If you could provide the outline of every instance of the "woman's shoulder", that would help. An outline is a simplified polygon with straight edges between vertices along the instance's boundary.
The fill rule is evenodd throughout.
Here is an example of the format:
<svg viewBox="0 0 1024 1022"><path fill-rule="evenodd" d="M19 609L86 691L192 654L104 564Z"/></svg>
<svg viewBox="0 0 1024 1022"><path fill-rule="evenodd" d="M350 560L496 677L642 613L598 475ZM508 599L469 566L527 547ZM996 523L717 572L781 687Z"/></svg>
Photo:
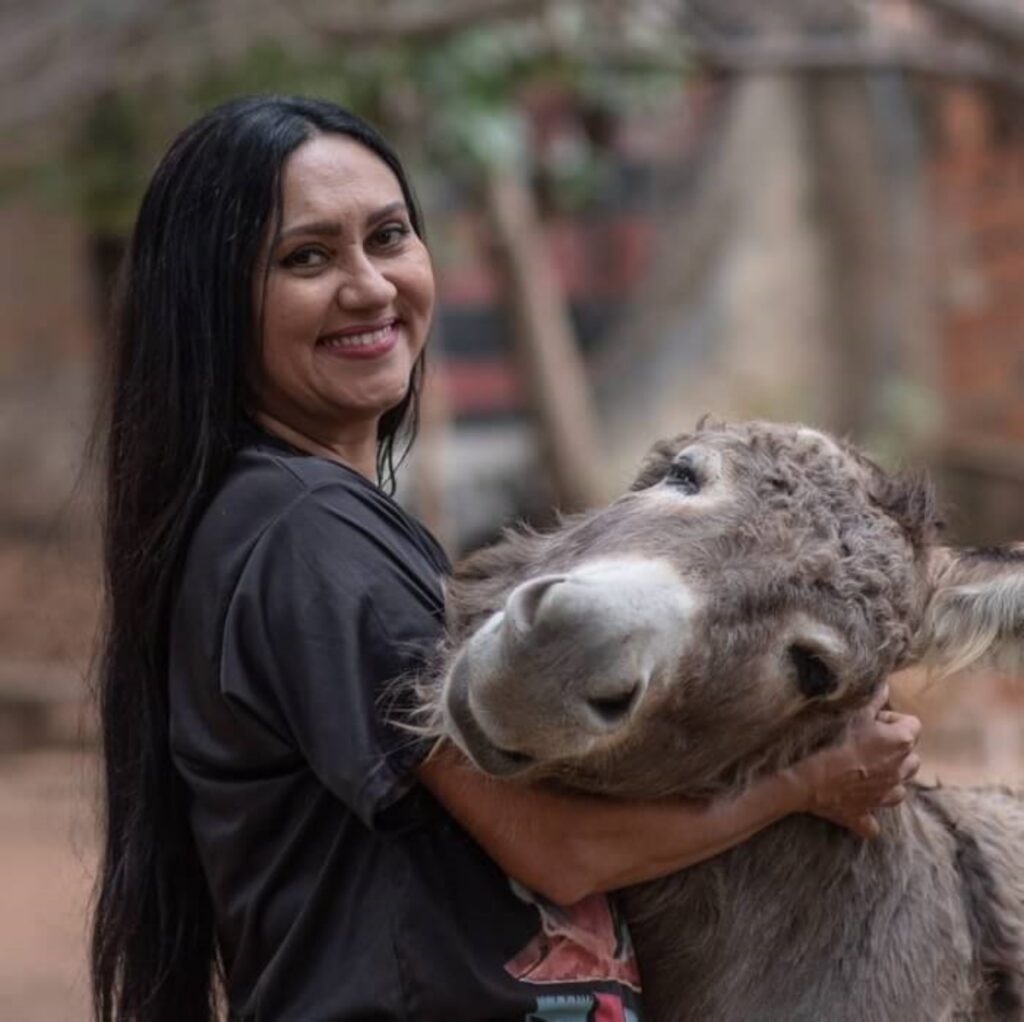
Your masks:
<svg viewBox="0 0 1024 1022"><path fill-rule="evenodd" d="M306 456L257 441L245 444L236 451L226 474L196 526L191 543L191 553L204 557L229 548L251 548L270 534L281 535L290 532L303 532L310 518L329 510L342 520L354 513L363 518L373 518L373 499L362 491L371 488L358 474L323 459Z"/></svg>
<svg viewBox="0 0 1024 1022"><path fill-rule="evenodd" d="M305 496L326 496L341 500L347 495L355 499L367 499L377 488L357 472L337 462L296 450L284 442L260 431L252 431L238 448L214 503L241 501L245 507L248 500L256 498L261 504L288 505Z"/></svg>
<svg viewBox="0 0 1024 1022"><path fill-rule="evenodd" d="M296 451L276 439L259 434L239 447L223 482L195 529L188 561L204 566L204 574L213 563L223 563L229 575L236 575L242 563L261 549L286 548L294 554L346 553L349 560L384 559L419 568L430 575L447 573L448 565L444 554L425 528L382 491L358 473L338 463Z"/></svg>

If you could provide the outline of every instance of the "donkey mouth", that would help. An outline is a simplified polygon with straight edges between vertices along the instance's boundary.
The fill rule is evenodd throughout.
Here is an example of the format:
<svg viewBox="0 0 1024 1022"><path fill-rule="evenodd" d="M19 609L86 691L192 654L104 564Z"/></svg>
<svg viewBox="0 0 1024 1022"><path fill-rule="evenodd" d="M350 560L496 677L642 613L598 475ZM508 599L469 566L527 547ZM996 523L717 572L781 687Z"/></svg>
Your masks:
<svg viewBox="0 0 1024 1022"><path fill-rule="evenodd" d="M528 754L499 747L486 734L474 716L469 701L469 669L464 657L459 659L454 664L445 699L445 706L449 735L479 769L495 777L509 777L522 773L535 764L536 760Z"/></svg>

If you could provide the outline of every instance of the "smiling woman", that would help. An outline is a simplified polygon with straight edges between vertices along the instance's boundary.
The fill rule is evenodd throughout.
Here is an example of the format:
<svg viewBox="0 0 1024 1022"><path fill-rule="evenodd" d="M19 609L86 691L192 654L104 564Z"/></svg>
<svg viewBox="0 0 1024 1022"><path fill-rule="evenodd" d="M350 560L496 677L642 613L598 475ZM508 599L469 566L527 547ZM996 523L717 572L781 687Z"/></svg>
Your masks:
<svg viewBox="0 0 1024 1022"><path fill-rule="evenodd" d="M447 748L432 756L384 713L385 695L420 668L442 637L445 555L425 529L391 499L398 444L415 433L416 403L434 298L431 266L412 192L397 156L367 123L323 100L265 97L234 101L206 115L170 146L143 199L125 266L107 421L106 624L99 679L105 772L104 852L93 928L92 967L95 1016L104 1022L210 1022L225 1001L234 1020L639 1019L639 981L630 941L606 892L713 855L791 812L808 810L869 834L871 808L899 797L899 782L913 772L914 721L864 718L845 741L719 805L617 804L491 780ZM628 709L622 692L599 691L590 708L603 722Z"/></svg>
<svg viewBox="0 0 1024 1022"><path fill-rule="evenodd" d="M263 294L256 294L264 330L259 369L253 382L258 422L294 441L303 438L329 457L331 452L371 478L376 464L377 419L404 398L412 371L425 346L434 297L433 275L426 247L413 228L399 182L372 151L347 136L321 135L303 144L288 161L282 174L280 229L266 247L264 276L256 278Z"/></svg>

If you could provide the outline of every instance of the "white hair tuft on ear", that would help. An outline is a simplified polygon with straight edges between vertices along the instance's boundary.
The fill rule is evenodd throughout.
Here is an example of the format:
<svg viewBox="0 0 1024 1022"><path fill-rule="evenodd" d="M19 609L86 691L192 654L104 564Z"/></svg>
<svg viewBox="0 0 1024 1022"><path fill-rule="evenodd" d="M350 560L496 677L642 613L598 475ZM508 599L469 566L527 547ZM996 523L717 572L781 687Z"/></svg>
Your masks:
<svg viewBox="0 0 1024 1022"><path fill-rule="evenodd" d="M986 659L1012 670L1019 670L1024 664L1024 572L1013 571L940 587L934 592L925 623L926 646L924 659L942 675L953 674Z"/></svg>

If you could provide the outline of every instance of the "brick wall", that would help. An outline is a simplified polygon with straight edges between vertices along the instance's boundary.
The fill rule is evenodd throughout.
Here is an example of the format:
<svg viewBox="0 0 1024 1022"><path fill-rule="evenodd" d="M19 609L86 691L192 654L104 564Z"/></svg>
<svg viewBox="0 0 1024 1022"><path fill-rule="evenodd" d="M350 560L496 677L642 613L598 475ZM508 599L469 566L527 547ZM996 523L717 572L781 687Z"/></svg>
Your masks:
<svg viewBox="0 0 1024 1022"><path fill-rule="evenodd" d="M935 168L937 207L949 259L945 307L945 382L948 392L949 424L953 432L991 440L1024 443L1024 115L1004 106L1005 101L962 86L948 91L939 103L940 149Z"/></svg>
<svg viewBox="0 0 1024 1022"><path fill-rule="evenodd" d="M933 165L936 236L941 239L942 351L946 441L940 476L951 509L950 524L954 540L992 542L1024 537L1024 121L1019 97L1004 97L966 86L941 89L935 105L936 155ZM925 720L924 757L929 771L950 782L1001 779L1020 783L1024 778L1024 680L985 670L922 687L909 686L910 704Z"/></svg>
<svg viewBox="0 0 1024 1022"><path fill-rule="evenodd" d="M946 411L946 442L941 472L952 504L958 509L952 520L956 534L965 539L990 542L1024 536L1024 118L1019 99L965 86L951 86L939 91L935 105L936 153L933 168L936 237L940 240L944 406Z"/></svg>

